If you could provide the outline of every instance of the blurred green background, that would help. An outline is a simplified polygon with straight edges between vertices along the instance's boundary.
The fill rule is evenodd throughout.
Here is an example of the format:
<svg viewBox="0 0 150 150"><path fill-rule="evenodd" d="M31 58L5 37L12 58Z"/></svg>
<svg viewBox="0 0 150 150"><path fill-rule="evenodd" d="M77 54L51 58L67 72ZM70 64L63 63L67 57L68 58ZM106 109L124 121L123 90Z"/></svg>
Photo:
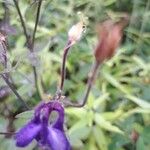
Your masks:
<svg viewBox="0 0 150 150"><path fill-rule="evenodd" d="M84 93L87 77L87 75L94 60L93 52L97 42L97 37L95 28L96 24L108 18L116 19L121 16L124 12L129 14L130 18L129 25L125 28L122 43L118 49L116 55L110 60L104 63L100 69L98 77L93 87L85 107L81 108L66 108L66 133L74 150L150 150L150 59L150 0L43 0L39 24L36 35L34 54L30 54L25 45L26 41L22 29L19 17L13 2L13 0L0 0L0 29L7 29L8 51L7 49L8 67L12 79L19 93L23 97L30 107L34 108L41 100L36 91L33 74L32 65L36 66L38 75L38 82L41 94L46 100L49 94L53 96L57 88L60 77L60 70L63 52L63 48L67 40L67 33L71 26L79 21L79 17L78 12L82 12L86 19L86 31L80 41L72 47L68 55L67 66L67 78L65 81L64 95L68 96L74 102L81 101ZM1 77L0 80L0 94L5 91L7 95L0 97L0 131L15 131L27 122L32 117L33 111L22 113L22 107L17 99L5 84ZM38 0L19 0L19 5L29 33L33 31ZM19 150L15 146L13 138L9 135L0 135L0 150ZM35 141L23 150L37 150ZM0 69L1 74L4 70Z"/></svg>

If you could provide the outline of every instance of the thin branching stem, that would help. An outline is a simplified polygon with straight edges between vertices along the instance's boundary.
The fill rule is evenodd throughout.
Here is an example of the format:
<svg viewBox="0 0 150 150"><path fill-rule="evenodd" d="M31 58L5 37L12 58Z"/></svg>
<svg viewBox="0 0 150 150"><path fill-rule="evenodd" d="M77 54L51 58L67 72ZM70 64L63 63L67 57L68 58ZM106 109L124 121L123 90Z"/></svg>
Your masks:
<svg viewBox="0 0 150 150"><path fill-rule="evenodd" d="M9 80L5 75L1 75L3 79L5 82L13 92L16 96L20 102L25 108L26 109L28 110L29 108L25 101L24 101L20 95L12 84Z"/></svg>
<svg viewBox="0 0 150 150"><path fill-rule="evenodd" d="M31 44L32 44L31 48L31 52L35 51L34 50L35 35L36 33L39 20L41 7L42 3L42 0L40 0L38 3L38 5L36 17L34 29L32 37L32 40ZM37 71L35 66L33 66L33 68L34 80L37 91L38 96L41 98L41 96L38 84L38 76Z"/></svg>
<svg viewBox="0 0 150 150"><path fill-rule="evenodd" d="M61 77L59 87L55 94L53 98L54 99L60 100L60 98L62 95L62 94L64 83L66 71L66 63L67 55L69 51L69 50L73 44L72 43L69 39L65 47L63 52L63 56L61 70Z"/></svg>
<svg viewBox="0 0 150 150"><path fill-rule="evenodd" d="M23 99L19 94L13 85L9 80L10 77L8 73L4 73L6 74L2 74L1 76L5 82L13 92L16 96L20 102L25 108L25 109L29 109L28 105L26 103ZM2 62L5 69L7 69L7 61L6 50L7 52L6 42L4 41L0 41L0 43L2 47L2 53L3 53L2 57L4 57L4 61Z"/></svg>
<svg viewBox="0 0 150 150"><path fill-rule="evenodd" d="M39 98L41 99L40 88L39 90L38 81L38 76L37 71L35 66L32 66L33 68L34 81L37 92Z"/></svg>
<svg viewBox="0 0 150 150"><path fill-rule="evenodd" d="M28 46L29 47L30 47L29 40L29 35L28 37L26 26L22 15L20 9L19 4L18 6L18 1L17 0L13 0L15 5L20 18L22 27L24 32L24 36L25 35Z"/></svg>
<svg viewBox="0 0 150 150"><path fill-rule="evenodd" d="M65 77L66 72L66 68L64 67L66 67L66 63L67 55L71 46L72 46L70 41L69 40L65 48L64 49L63 57L61 69L61 77L60 88L61 92L63 89Z"/></svg>
<svg viewBox="0 0 150 150"><path fill-rule="evenodd" d="M38 3L38 5L36 17L34 29L32 37L32 52L34 48L35 35L37 30L37 26L39 21L40 13L42 2L42 0L40 0Z"/></svg>
<svg viewBox="0 0 150 150"><path fill-rule="evenodd" d="M89 94L91 90L92 86L97 74L97 71L100 65L100 63L96 61L92 67L91 71L89 75L89 77L87 82L87 86L84 98L83 97L82 103L72 103L69 101L65 101L66 108L67 107L83 107L86 103L88 99Z"/></svg>
<svg viewBox="0 0 150 150"><path fill-rule="evenodd" d="M37 13L35 23L34 29L32 37L32 42L30 39L28 35L27 30L23 17L21 13L20 8L17 1L15 0L13 0L19 15L21 21L22 27L24 31L24 35L25 35L28 47L30 52L33 52L34 50L34 46L35 36L37 28L37 27L39 20L40 12L42 1L42 0L39 1L38 4ZM32 66L34 78L35 86L39 97L41 98L41 97L38 85L38 75L36 69L36 67L34 66Z"/></svg>
<svg viewBox="0 0 150 150"><path fill-rule="evenodd" d="M17 133L11 132L0 132L0 135L13 135Z"/></svg>

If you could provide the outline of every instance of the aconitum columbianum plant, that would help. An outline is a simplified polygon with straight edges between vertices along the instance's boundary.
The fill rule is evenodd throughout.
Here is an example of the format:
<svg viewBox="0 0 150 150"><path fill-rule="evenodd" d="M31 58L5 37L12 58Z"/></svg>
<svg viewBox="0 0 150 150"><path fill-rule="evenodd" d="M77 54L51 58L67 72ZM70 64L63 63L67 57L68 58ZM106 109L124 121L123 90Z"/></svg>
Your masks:
<svg viewBox="0 0 150 150"><path fill-rule="evenodd" d="M57 92L50 102L44 103L39 104L35 110L34 116L31 121L30 121L22 128L17 132L15 138L17 147L24 147L31 143L34 139L35 140L37 141L39 146L43 149L60 150L69 150L72 148L71 147L63 129L64 121L64 106L62 102L61 101L63 97L62 94L63 87L65 75L65 65L67 53L71 46L77 42L80 38L83 31L83 22L79 22L70 29L68 35L68 41L66 46L64 49L64 53L62 66L61 77L61 82ZM58 117L56 121L52 124L49 124L49 118L51 114L54 110L58 113Z"/></svg>
<svg viewBox="0 0 150 150"><path fill-rule="evenodd" d="M64 130L65 107L83 107L86 103L94 80L95 80L98 68L104 61L111 58L115 52L116 49L119 45L122 37L123 29L126 23L126 18L125 18L117 22L113 22L112 20L108 20L102 23L98 29L99 39L97 46L94 53L95 61L88 78L85 94L81 103L71 103L63 94L63 89L65 77L65 66L68 52L73 45L77 43L80 39L84 30L84 25L83 20L73 26L68 33L68 40L66 45L64 49L64 53L62 59L61 73L61 77L60 84L56 93L48 102L41 102L34 110L34 115L32 119L25 125L16 132L14 138L16 142L16 146L21 147L25 147L30 144L34 140L36 140L38 145L41 149L52 150L71 150L71 146L67 137ZM2 77L11 89L12 89L16 96L20 97L19 93L13 89L12 85L11 85L6 72ZM6 49L5 38L1 33L0 38L1 49L6 53ZM49 123L49 120L53 112L57 112L57 118L53 123ZM5 57L2 55L0 55L4 61L2 63L6 68L6 55L5 53ZM33 50L34 41L30 47L28 42L28 46ZM24 104L24 100L20 101ZM37 23L34 30L36 30ZM16 6L18 10L18 5L16 5ZM32 38L34 39L35 34Z"/></svg>

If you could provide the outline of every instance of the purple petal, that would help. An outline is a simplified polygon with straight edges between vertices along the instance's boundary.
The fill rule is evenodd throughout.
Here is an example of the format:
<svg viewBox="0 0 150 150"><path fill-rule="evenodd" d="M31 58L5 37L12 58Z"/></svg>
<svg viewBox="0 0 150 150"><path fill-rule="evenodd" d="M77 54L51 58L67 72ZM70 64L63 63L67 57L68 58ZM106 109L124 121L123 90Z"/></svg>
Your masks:
<svg viewBox="0 0 150 150"><path fill-rule="evenodd" d="M62 131L63 131L64 117L64 109L61 103L59 102L58 102L54 101L56 102L50 103L51 107L51 109L50 107L51 111L57 111L58 113L58 118L54 124L53 123L53 127L58 129Z"/></svg>
<svg viewBox="0 0 150 150"><path fill-rule="evenodd" d="M19 147L24 147L28 145L37 135L41 129L41 125L38 123L32 120L33 121L31 121L26 125L18 131L15 137L16 141L16 145Z"/></svg>
<svg viewBox="0 0 150 150"><path fill-rule="evenodd" d="M39 145L46 145L47 141L48 131L47 124L42 124L42 127L40 131L36 137L35 139L36 139Z"/></svg>
<svg viewBox="0 0 150 150"><path fill-rule="evenodd" d="M35 114L34 114L36 118L39 118L41 111L42 108L44 108L45 104L46 103L42 102L35 108Z"/></svg>
<svg viewBox="0 0 150 150"><path fill-rule="evenodd" d="M51 150L71 150L71 148L69 142L66 137L64 133L64 132L61 131L55 128L50 128L49 126L48 130L49 134L48 132L48 137L47 141L49 146L50 146Z"/></svg>

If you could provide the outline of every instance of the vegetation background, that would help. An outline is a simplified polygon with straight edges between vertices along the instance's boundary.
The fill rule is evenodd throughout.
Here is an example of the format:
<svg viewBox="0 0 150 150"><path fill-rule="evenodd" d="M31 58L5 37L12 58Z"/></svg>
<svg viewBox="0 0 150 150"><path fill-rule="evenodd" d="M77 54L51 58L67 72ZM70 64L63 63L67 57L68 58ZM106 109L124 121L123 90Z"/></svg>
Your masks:
<svg viewBox="0 0 150 150"><path fill-rule="evenodd" d="M97 23L108 18L117 19L124 12L128 13L130 17L129 26L125 29L122 44L113 58L102 65L98 78L95 83L90 94L88 102L84 108L66 108L66 132L74 150L150 150L150 59L150 0L43 0L39 23L36 34L34 53L31 54L26 47L26 41L15 5L12 0L0 0L0 30L4 30L7 32L8 48L7 52L8 62L8 70L17 90L30 107L34 108L41 100L38 94L35 86L32 66L35 66L38 74L38 85L40 94L44 99L48 99L49 95L54 95L60 78L60 69L64 47L67 40L67 32L72 25L79 21L78 11L82 12L84 16L88 17L86 31L82 38L70 51L67 62L67 78L65 82L65 86L64 93L74 102L81 101L83 96L87 78L87 75L94 60L93 53L94 48L97 42L97 37L95 27ZM0 77L0 132L14 132L26 123L33 115L32 111L23 112L21 104ZM33 32L38 0L19 0L19 5L29 33ZM0 135L0 150L20 150L15 146L13 138L9 133L5 135ZM32 142L28 147L23 150L36 150L36 142ZM1 74L7 70L0 69Z"/></svg>

